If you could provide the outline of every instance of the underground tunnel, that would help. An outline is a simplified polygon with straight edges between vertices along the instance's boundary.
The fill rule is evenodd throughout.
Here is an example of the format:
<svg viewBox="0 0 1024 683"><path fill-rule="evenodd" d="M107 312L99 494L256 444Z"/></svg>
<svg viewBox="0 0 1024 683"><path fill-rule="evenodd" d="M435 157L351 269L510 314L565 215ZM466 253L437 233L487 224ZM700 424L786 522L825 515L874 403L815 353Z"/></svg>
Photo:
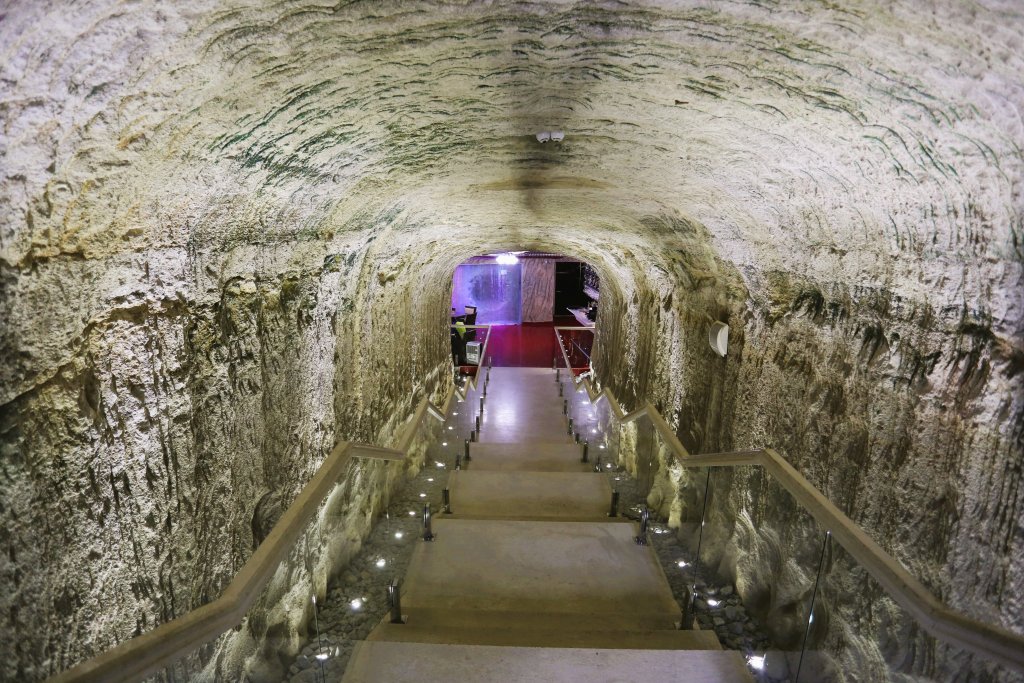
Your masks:
<svg viewBox="0 0 1024 683"><path fill-rule="evenodd" d="M196 0L181 3L41 0L6 2L0 10L0 567L0 681L42 681L68 672L217 601L260 549L286 548L242 594L246 606L204 643L167 652L137 680L341 681L344 668L309 653L332 595L351 607L364 571L380 584L365 600L381 604L387 576L373 574L376 542L392 544L407 495L438 496L478 412L493 420L507 366L488 385L486 352L468 374L452 351L460 266L500 254L557 255L587 265L600 280L600 300L585 364L543 353L554 418L594 428L591 454L627 499L652 515L652 557L700 571L705 630L716 631L714 606L728 594L756 626L736 647L755 681L1024 681L1024 331L1024 10L1017 1L679 2L356 2ZM945 631L911 613L854 553L760 464L702 465L701 456L768 450L953 617ZM308 525L279 542L311 489L320 486ZM457 521L440 519L438 549ZM983 648L1001 642L1008 659Z"/></svg>

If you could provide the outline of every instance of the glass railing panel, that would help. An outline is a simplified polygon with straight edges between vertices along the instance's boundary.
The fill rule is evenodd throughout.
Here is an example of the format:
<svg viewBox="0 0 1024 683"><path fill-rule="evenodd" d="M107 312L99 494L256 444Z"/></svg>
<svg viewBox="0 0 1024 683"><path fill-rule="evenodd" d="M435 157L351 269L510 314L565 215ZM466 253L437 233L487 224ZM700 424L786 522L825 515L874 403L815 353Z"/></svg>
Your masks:
<svg viewBox="0 0 1024 683"><path fill-rule="evenodd" d="M557 328L556 331L558 335L560 344L563 349L572 372L578 375L590 369L591 363L590 358L594 341L594 330L590 328ZM564 358L559 364L564 365Z"/></svg>
<svg viewBox="0 0 1024 683"><path fill-rule="evenodd" d="M654 486L659 469L658 455L661 445L657 430L653 422L648 416L644 415L634 422L637 426L634 456L635 470L635 476L641 489L648 492L648 497Z"/></svg>
<svg viewBox="0 0 1024 683"><path fill-rule="evenodd" d="M352 458L344 468L344 472L292 546L246 614L240 626L178 659L148 680L164 682L290 679L295 672L313 669L316 680L339 680L355 641L362 639L387 611L386 586L391 578L403 576L410 554L408 546L423 534L423 505L430 503L433 519L443 513L443 492L452 463L454 439L442 445L457 429L460 411L453 408L443 423L427 413L414 429L406 459L392 461ZM363 529L370 534L361 548L350 537L351 529ZM367 521L375 520L371 530Z"/></svg>
<svg viewBox="0 0 1024 683"><path fill-rule="evenodd" d="M743 650L748 659L759 667L771 666L771 680L795 681L807 628L826 531L760 466L711 467L709 480L679 487L682 501L701 501L700 487L706 488L707 509L700 539L701 551L699 561L705 587L697 583L696 614L701 628L712 628L726 648ZM694 547L697 543L691 538L687 543Z"/></svg>
<svg viewBox="0 0 1024 683"><path fill-rule="evenodd" d="M707 550L703 545L709 499L708 488L711 467L687 467L680 470L678 485L678 528L676 534L679 544L679 551L676 557L670 558L670 565L666 573L669 582L683 609L682 628L688 630L697 626L696 621L695 601L698 596L698 581L702 587L707 585L701 560Z"/></svg>
<svg viewBox="0 0 1024 683"><path fill-rule="evenodd" d="M820 600L816 604L814 615L815 628L809 638L800 680L843 683L929 681L969 681L973 683L1019 683L1024 680L1024 675L937 639L927 632L907 610L900 606L848 551L833 540L825 558Z"/></svg>
<svg viewBox="0 0 1024 683"><path fill-rule="evenodd" d="M219 637L196 648L147 680L165 683L182 683L186 681L216 681L285 678L292 663L304 654L329 676L342 673L335 661L340 651L337 639L331 638L318 614L326 590L328 577L333 573L332 556L338 551L332 533L353 506L361 504L350 496L348 487L337 485L320 505L311 522L301 534L250 607L238 628L229 630ZM356 477L358 468L383 467L384 463L352 460L343 480Z"/></svg>
<svg viewBox="0 0 1024 683"><path fill-rule="evenodd" d="M595 460L599 460L601 465L604 469L611 470L617 468L618 464L617 453L615 449L618 426L613 412L608 401L604 399L600 399L591 406L594 417L590 440L591 449L595 456Z"/></svg>
<svg viewBox="0 0 1024 683"><path fill-rule="evenodd" d="M469 400L463 400L456 394L452 399L448 413L440 427L440 432L436 440L432 445L432 450L427 459L453 467L455 459L464 453L464 442L470 438L470 431L475 428L472 404Z"/></svg>

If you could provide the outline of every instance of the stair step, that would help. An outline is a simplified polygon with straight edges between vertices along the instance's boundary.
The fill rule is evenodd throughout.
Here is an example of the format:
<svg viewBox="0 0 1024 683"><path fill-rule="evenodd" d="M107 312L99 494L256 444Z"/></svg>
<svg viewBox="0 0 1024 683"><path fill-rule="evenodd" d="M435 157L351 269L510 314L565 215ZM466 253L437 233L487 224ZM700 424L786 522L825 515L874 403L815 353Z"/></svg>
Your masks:
<svg viewBox="0 0 1024 683"><path fill-rule="evenodd" d="M479 442L471 444L471 460L466 467L472 471L545 471L568 472L592 472L593 465L580 462L581 456L581 446L567 440L557 442L543 441L525 445L517 443L491 443Z"/></svg>
<svg viewBox="0 0 1024 683"><path fill-rule="evenodd" d="M527 610L443 607L406 606L403 595L403 614L408 624L429 628L476 629L494 629L498 628L580 630L621 632L636 631L672 631L677 629L681 614L667 610L647 611L634 610L622 613L577 611L567 612L551 611L555 608Z"/></svg>
<svg viewBox="0 0 1024 683"><path fill-rule="evenodd" d="M684 677L688 683L752 683L753 679L740 653L735 651L691 650L634 650L579 648L543 648L385 642L364 641L357 644L343 679L344 683L420 683L426 681L458 681L462 683L529 681L559 681L565 683L610 683L622 681L643 681L647 683L676 683Z"/></svg>
<svg viewBox="0 0 1024 683"><path fill-rule="evenodd" d="M451 472L449 479L452 507L460 516L492 519L503 518L521 518L527 515L534 519L551 518L600 518L606 516L610 506L611 490L605 475L597 473L536 472L503 472L467 470Z"/></svg>
<svg viewBox="0 0 1024 683"><path fill-rule="evenodd" d="M438 516L434 525L436 541L417 544L407 573L402 597L404 609L422 608L522 612L552 612L585 615L663 614L670 618L667 625L656 624L651 627L670 627L681 613L652 548L634 544L635 525L609 521L579 522L448 519Z"/></svg>
<svg viewBox="0 0 1024 683"><path fill-rule="evenodd" d="M721 650L720 642L713 631L688 630L690 631L645 629L630 631L604 630L574 630L532 627L528 628L518 627L511 623L490 627L477 626L473 627L447 626L411 621L405 624L391 624L387 619L377 626L366 640L375 641L410 642L475 645L502 645L523 647L638 649L658 649Z"/></svg>

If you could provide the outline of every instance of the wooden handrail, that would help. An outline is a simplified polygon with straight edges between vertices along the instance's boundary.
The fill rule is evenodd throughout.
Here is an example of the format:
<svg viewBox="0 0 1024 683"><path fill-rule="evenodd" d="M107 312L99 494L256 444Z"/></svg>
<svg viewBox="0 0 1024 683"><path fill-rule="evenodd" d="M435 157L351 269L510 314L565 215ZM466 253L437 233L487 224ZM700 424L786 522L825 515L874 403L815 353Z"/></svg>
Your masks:
<svg viewBox="0 0 1024 683"><path fill-rule="evenodd" d="M998 626L978 621L956 611L942 603L896 559L886 552L775 450L767 449L698 455L690 455L679 441L675 433L654 406L650 402L627 416L609 388L598 391L584 374L577 383L570 370L569 375L575 389L583 385L592 404L605 399L615 419L622 423L631 422L646 414L678 462L683 467L732 467L750 465L761 466L783 486L793 497L883 588L889 596L909 613L932 636L949 644L965 649L1019 671L1024 671L1024 636ZM557 332L561 329L591 329L555 327L555 333L567 367L568 359Z"/></svg>
<svg viewBox="0 0 1024 683"><path fill-rule="evenodd" d="M450 388L444 403L445 410L438 409L425 396L403 428L396 449L351 442L339 442L310 480L218 598L50 678L48 683L128 683L141 680L172 664L201 646L240 624L251 606L317 513L321 504L339 481L351 459L361 457L390 459L407 456L421 422L427 414L442 421L455 390Z"/></svg>

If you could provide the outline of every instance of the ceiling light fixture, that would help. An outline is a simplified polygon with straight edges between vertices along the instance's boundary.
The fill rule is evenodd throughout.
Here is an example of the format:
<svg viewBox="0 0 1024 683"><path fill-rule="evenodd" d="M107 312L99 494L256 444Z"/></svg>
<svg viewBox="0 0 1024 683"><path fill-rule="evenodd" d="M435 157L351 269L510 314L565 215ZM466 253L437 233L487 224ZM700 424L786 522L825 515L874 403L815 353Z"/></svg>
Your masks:
<svg viewBox="0 0 1024 683"><path fill-rule="evenodd" d="M496 262L500 265L514 265L518 263L519 259L515 254L509 253L503 253L496 256Z"/></svg>
<svg viewBox="0 0 1024 683"><path fill-rule="evenodd" d="M536 134L536 139L542 144L546 143L550 141L555 142L560 142L564 140L565 135L563 131L542 131L537 133Z"/></svg>

